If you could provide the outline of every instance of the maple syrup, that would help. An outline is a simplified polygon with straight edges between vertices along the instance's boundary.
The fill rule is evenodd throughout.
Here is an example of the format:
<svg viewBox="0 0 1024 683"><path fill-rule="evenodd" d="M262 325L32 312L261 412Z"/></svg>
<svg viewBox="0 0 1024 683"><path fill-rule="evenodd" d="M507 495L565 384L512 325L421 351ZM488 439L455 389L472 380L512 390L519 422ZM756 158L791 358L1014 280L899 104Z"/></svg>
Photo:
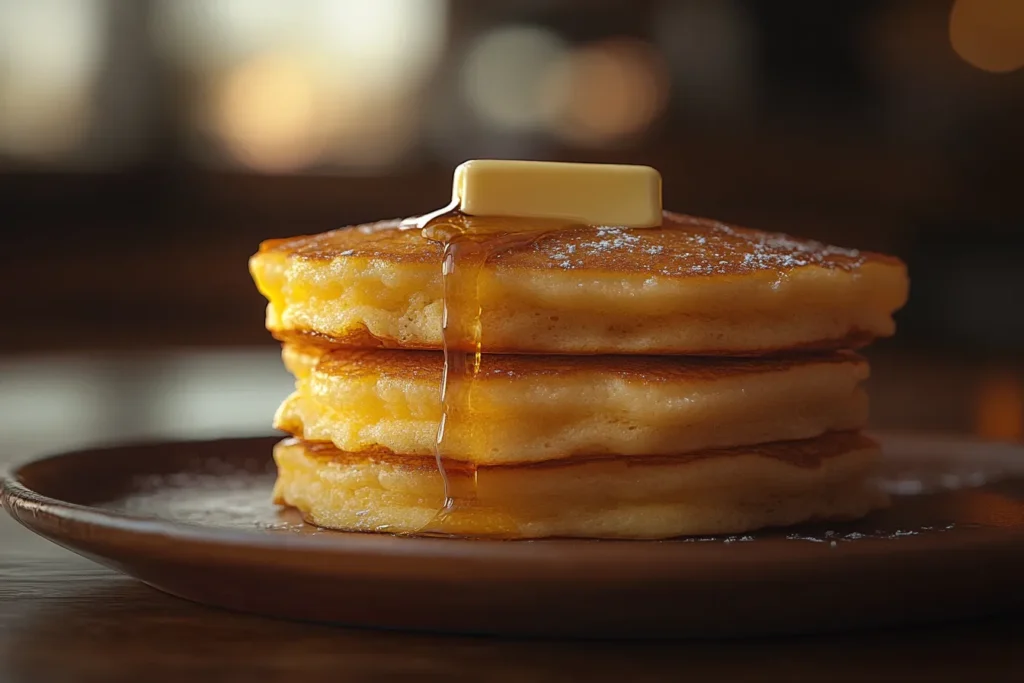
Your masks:
<svg viewBox="0 0 1024 683"><path fill-rule="evenodd" d="M456 533L465 514L473 513L475 527L482 516L488 520L488 537L515 536L516 528L506 513L489 508L477 495L477 466L464 460L467 454L450 452L450 433L472 421L474 385L483 362L481 307L479 288L481 272L489 257L509 249L526 246L555 230L574 226L563 221L542 221L509 217L478 217L460 213L454 204L419 218L407 226L420 229L424 238L442 245L442 283L443 287L442 336L444 359L441 392L442 414L435 442L435 457L444 487L444 504L432 521L418 533L435 536L443 524L446 534Z"/></svg>

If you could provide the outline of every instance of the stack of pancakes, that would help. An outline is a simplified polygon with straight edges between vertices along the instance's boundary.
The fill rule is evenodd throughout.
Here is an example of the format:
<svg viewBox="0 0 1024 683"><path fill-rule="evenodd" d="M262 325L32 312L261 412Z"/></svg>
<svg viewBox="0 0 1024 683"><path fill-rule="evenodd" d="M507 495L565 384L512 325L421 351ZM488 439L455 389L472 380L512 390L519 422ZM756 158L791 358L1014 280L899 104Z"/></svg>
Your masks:
<svg viewBox="0 0 1024 683"><path fill-rule="evenodd" d="M266 326L284 345L284 361L298 383L276 415L276 426L294 436L277 445L276 502L296 507L314 525L347 530L448 533L529 538L559 536L650 538L737 532L810 520L857 518L887 501L870 482L879 449L859 432L867 420L867 362L851 350L894 331L892 315L906 300L908 284L904 265L894 258L667 213L660 228L583 227L561 230L491 255L477 277L483 359L458 418L445 428L445 468L451 478L471 484L473 502L456 515L438 517L446 492L433 455L442 409L442 247L393 221L264 243L249 265L259 288L269 301Z"/></svg>

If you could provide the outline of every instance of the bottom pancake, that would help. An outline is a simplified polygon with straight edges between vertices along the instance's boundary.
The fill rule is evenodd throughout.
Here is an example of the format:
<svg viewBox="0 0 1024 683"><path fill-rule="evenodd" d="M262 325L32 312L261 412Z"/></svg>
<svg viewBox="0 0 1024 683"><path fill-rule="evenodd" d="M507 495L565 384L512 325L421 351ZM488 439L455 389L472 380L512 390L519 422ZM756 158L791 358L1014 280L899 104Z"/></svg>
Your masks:
<svg viewBox="0 0 1024 683"><path fill-rule="evenodd" d="M673 457L577 457L561 461L511 466L469 466L453 463L447 470L460 499L453 511L440 514L444 499L443 481L432 458L343 452L328 444L288 439L277 444L274 454L279 474L274 491L275 503L296 507L310 524L339 530L521 538L572 537L647 539L732 533L810 521L855 519L887 504L887 498L872 482L880 451L875 443L855 432L839 432L812 439L692 453Z"/></svg>

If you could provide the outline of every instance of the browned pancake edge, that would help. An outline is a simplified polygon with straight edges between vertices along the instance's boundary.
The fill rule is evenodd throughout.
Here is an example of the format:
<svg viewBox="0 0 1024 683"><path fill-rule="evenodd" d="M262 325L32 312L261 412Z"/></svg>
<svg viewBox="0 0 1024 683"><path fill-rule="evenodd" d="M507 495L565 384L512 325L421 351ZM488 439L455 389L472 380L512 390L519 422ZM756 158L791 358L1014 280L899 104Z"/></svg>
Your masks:
<svg viewBox="0 0 1024 683"><path fill-rule="evenodd" d="M618 461L630 466L677 466L710 459L750 456L772 459L796 467L810 469L816 468L825 460L861 450L877 450L879 444L859 432L831 432L815 438L795 441L784 441L748 446L707 450L670 456L643 456L577 455L557 460L499 465L474 465L459 461L445 461L445 469L450 473L490 470L521 471L564 469L596 462ZM342 451L330 443L306 441L294 437L283 440L282 445L291 447L301 446L308 455L326 464L350 465L371 463L387 465L394 468L418 471L437 470L437 465L433 456L413 456L397 454L379 447L358 452Z"/></svg>

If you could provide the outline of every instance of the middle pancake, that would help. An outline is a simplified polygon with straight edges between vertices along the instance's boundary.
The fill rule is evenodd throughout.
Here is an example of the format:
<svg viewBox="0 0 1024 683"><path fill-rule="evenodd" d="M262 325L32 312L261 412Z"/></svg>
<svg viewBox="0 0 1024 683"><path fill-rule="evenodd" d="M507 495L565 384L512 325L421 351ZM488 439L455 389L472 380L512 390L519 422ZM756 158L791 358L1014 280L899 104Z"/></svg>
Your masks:
<svg viewBox="0 0 1024 683"><path fill-rule="evenodd" d="M753 359L626 356L535 356L485 355L469 395L467 411L446 434L446 457L481 464L508 464L546 461L581 455L655 456L809 438L831 431L862 429L867 419L867 396L861 384L869 374L867 361L851 351L825 354ZM413 456L432 456L442 409L440 395L444 354L431 351L371 350L326 351L311 346L285 345L284 362L297 379L296 390L278 410L274 426L310 442L330 442L345 452L386 451Z"/></svg>

